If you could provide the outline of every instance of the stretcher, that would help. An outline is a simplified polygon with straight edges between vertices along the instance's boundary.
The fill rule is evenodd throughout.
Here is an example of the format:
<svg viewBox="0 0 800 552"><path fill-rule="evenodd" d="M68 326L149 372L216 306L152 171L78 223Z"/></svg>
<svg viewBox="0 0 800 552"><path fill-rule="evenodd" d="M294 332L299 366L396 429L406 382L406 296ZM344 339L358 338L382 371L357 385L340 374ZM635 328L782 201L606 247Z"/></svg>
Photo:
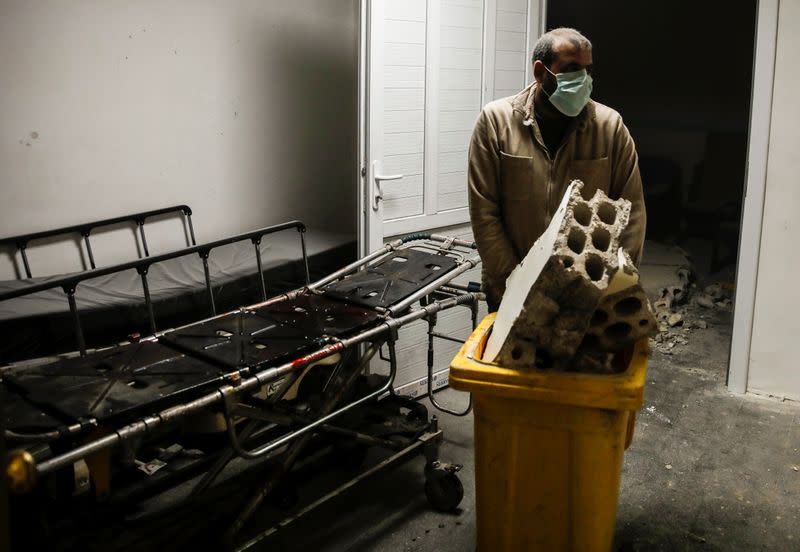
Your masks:
<svg viewBox="0 0 800 552"><path fill-rule="evenodd" d="M262 277L263 301L216 315L210 282L208 288L212 317L175 328L159 330L147 294L147 268L171 255L198 254L204 263L217 242L47 282L64 290L72 310L78 351L53 361L22 363L0 369L0 412L10 452L6 475L16 496L12 503L15 529L29 537L36 529L25 511L68 508L77 496L88 511L126 511L168 489L184 488L178 502L196 507L218 487L237 478L226 473L235 462L268 467L248 486L250 496L225 525L225 541L246 547L277 530L281 523L242 540L243 529L265 499L287 491L283 481L314 452L330 449L336 458L356 458L375 445L392 455L280 522L285 524L377 472L419 453L426 457L426 493L432 505L440 510L455 510L464 494L456 473L460 467L437 458L443 431L422 404L397 395L392 387L397 369L396 343L400 327L422 319L429 323L428 387L433 379L433 337L449 338L435 331L436 313L461 306L470 309L474 327L478 303L483 297L476 286L452 282L480 262L474 243L435 234L414 234L388 243L376 251L315 282L310 282L302 224L295 221L234 238L253 241L268 233L294 229L300 232L306 285L268 298ZM74 297L79 283L86 279L120 270L137 270L141 276L152 334L111 347L87 350ZM368 373L378 357L389 363L387 374ZM87 546L71 528L74 546ZM22 295L19 290L0 296L0 301ZM47 284L39 284L26 291L34 294ZM49 538L66 538L53 530Z"/></svg>

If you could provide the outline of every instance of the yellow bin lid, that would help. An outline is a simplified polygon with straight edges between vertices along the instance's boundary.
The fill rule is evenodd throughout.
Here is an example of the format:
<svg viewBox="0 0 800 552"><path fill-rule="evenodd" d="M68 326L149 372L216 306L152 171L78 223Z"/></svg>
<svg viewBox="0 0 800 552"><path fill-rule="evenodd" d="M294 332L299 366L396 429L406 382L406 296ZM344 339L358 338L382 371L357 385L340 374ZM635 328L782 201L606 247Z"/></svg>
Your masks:
<svg viewBox="0 0 800 552"><path fill-rule="evenodd" d="M630 348L616 354L615 361L628 365L624 371L612 374L593 374L547 371L534 368L524 371L502 367L497 364L480 360L494 321L496 312L485 317L452 361L449 377L449 385L458 390L526 400L613 410L638 410L643 405L644 389L649 347L649 338L641 339Z"/></svg>

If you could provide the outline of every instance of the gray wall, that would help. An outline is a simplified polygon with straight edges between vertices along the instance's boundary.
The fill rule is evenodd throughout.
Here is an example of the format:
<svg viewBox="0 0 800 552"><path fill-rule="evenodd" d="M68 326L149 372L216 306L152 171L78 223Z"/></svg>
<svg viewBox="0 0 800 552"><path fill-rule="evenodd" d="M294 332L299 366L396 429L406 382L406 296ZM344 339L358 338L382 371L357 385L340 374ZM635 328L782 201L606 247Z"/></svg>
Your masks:
<svg viewBox="0 0 800 552"><path fill-rule="evenodd" d="M180 203L193 207L198 240L204 241L294 218L306 220L312 232L331 230L356 234L356 180L357 2L353 0L234 1L192 0L122 2L101 0L0 1L0 237ZM136 255L128 229L97 237L96 253L106 265ZM62 246L58 251L46 248L33 252L38 273L78 268ZM182 246L182 233L166 227L147 235L152 250L163 251ZM13 277L10 259L0 255L0 280Z"/></svg>
<svg viewBox="0 0 800 552"><path fill-rule="evenodd" d="M800 210L800 186L797 179L800 174L800 105L797 100L800 93L800 77L796 70L798 56L800 52L800 1L781 1L779 9L772 110L762 232L749 367L748 391L800 400L800 364L796 347L800 331L800 294L797 287L797 276L800 272L800 225L798 217Z"/></svg>

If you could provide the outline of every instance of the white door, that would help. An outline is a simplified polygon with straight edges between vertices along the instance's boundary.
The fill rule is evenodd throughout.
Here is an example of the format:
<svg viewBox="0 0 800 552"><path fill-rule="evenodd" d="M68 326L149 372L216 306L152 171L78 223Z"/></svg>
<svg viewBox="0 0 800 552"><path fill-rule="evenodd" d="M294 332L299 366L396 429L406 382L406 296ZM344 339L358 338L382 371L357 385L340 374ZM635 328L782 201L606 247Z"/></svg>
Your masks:
<svg viewBox="0 0 800 552"><path fill-rule="evenodd" d="M539 33L541 0L362 0L362 25L361 118L361 254L374 250L388 237L468 223L466 170L468 142L476 118L485 102L515 93L525 86L530 64L528 52Z"/></svg>
<svg viewBox="0 0 800 552"><path fill-rule="evenodd" d="M513 94L524 88L530 65L528 53L539 34L540 0L363 0L361 4L361 142L360 247L362 255L379 247L385 240L411 232L435 230L465 238L471 237L467 207L467 150L474 123L484 103ZM399 368L395 386L404 394L425 392L427 340L423 321L402 328L397 348ZM470 316L464 309L455 309L440 316L438 330L462 339L470 334ZM446 370L458 344L440 341L436 343L435 388L446 382ZM479 269L463 277L469 280L479 279ZM386 368L377 361L371 369L379 371Z"/></svg>

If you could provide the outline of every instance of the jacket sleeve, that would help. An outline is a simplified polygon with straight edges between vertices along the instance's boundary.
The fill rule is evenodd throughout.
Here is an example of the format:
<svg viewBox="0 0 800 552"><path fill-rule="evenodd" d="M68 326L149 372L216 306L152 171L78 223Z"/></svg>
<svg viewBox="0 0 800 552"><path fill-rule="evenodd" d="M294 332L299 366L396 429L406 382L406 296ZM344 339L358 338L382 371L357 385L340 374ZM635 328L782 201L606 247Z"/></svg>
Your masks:
<svg viewBox="0 0 800 552"><path fill-rule="evenodd" d="M638 158L634 142L628 130L619 117L615 131L614 153L612 161L611 174L611 185L612 199L623 198L631 201L631 209L629 223L621 235L621 244L638 268L642 256L646 225L646 214L643 193L642 182L638 166Z"/></svg>
<svg viewBox="0 0 800 552"><path fill-rule="evenodd" d="M506 280L519 261L503 224L500 202L500 151L496 129L485 109L480 115L475 126L470 144L468 162L469 211L474 235L482 261L483 290L486 294L490 309L494 310L498 307L505 289Z"/></svg>

